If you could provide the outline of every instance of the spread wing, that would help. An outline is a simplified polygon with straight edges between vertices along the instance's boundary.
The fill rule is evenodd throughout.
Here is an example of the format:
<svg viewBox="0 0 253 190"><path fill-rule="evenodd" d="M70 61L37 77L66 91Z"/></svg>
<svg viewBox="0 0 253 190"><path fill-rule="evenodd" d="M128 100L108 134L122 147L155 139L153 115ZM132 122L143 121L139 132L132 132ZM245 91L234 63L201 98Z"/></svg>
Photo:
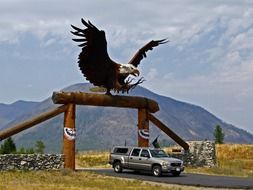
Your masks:
<svg viewBox="0 0 253 190"><path fill-rule="evenodd" d="M136 68L140 63L140 62L143 58L147 56L146 53L148 50L152 50L155 47L161 44L167 43L168 41L167 39L164 39L160 40L153 40L148 43L140 49L138 51L130 61L129 64L131 64L135 66Z"/></svg>
<svg viewBox="0 0 253 190"><path fill-rule="evenodd" d="M108 80L108 76L112 75L113 70L115 66L115 64L110 58L107 51L107 44L105 34L105 32L95 27L90 21L86 22L85 20L81 19L81 21L86 28L85 29L81 29L75 26L71 25L75 31L71 31L71 33L81 38L75 39L72 40L76 42L80 42L79 47L82 47L82 51L79 55L79 67L81 71L86 78L88 80L92 83L97 86L104 86L104 82Z"/></svg>

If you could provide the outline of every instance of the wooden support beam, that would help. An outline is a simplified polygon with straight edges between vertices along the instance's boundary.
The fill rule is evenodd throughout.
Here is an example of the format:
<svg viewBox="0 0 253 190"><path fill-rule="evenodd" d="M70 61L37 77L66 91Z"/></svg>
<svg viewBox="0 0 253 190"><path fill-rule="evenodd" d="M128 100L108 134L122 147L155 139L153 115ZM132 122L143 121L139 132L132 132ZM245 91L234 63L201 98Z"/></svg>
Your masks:
<svg viewBox="0 0 253 190"><path fill-rule="evenodd" d="M76 137L75 120L75 104L70 104L69 103L68 108L65 112L64 117L64 126L63 141L63 145L64 163L64 168L70 169L71 170L75 170L75 141Z"/></svg>
<svg viewBox="0 0 253 190"><path fill-rule="evenodd" d="M149 120L153 123L160 129L170 137L177 143L185 149L183 150L187 150L189 149L189 145L181 138L175 133L170 129L154 116L153 115L149 113L148 116Z"/></svg>
<svg viewBox="0 0 253 190"><path fill-rule="evenodd" d="M114 107L135 108L139 109L144 108L148 110L149 112L154 113L160 110L159 109L158 103L153 100L146 98L142 97L126 96L114 95L96 94L92 93L76 92L54 92L52 98L53 102L56 104L67 104L69 103L81 105L103 106Z"/></svg>
<svg viewBox="0 0 253 190"><path fill-rule="evenodd" d="M141 147L148 147L149 145L149 127L148 112L147 110L142 108L143 109L138 109L138 146Z"/></svg>
<svg viewBox="0 0 253 190"><path fill-rule="evenodd" d="M62 105L62 106L55 108L47 112L41 114L32 118L14 126L6 129L2 131L0 131L0 141L18 133L33 126L51 118L56 116L57 115L62 113L66 110L68 106L66 105Z"/></svg>

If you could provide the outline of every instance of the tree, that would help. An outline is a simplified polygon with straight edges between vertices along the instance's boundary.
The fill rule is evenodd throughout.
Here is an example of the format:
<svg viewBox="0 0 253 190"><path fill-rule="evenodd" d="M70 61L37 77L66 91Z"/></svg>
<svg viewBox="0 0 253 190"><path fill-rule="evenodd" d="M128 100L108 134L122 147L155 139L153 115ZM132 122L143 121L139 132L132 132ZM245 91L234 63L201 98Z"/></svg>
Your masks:
<svg viewBox="0 0 253 190"><path fill-rule="evenodd" d="M17 154L26 154L26 151L24 147L21 147L17 152Z"/></svg>
<svg viewBox="0 0 253 190"><path fill-rule="evenodd" d="M4 141L5 142L1 145L0 149L0 153L3 154L8 154L15 153L16 151L16 146L14 142L10 136L8 139Z"/></svg>
<svg viewBox="0 0 253 190"><path fill-rule="evenodd" d="M26 149L26 154L34 154L35 152L33 148L30 148Z"/></svg>
<svg viewBox="0 0 253 190"><path fill-rule="evenodd" d="M220 125L217 125L214 132L215 142L217 144L223 144L224 138L224 133L222 131L222 127L221 129Z"/></svg>
<svg viewBox="0 0 253 190"><path fill-rule="evenodd" d="M18 150L17 151L16 153L19 154L34 154L35 152L33 148L26 148L22 147Z"/></svg>
<svg viewBox="0 0 253 190"><path fill-rule="evenodd" d="M35 152L41 154L45 153L44 152L45 146L43 142L43 141L38 140L37 142L36 140L35 148Z"/></svg>

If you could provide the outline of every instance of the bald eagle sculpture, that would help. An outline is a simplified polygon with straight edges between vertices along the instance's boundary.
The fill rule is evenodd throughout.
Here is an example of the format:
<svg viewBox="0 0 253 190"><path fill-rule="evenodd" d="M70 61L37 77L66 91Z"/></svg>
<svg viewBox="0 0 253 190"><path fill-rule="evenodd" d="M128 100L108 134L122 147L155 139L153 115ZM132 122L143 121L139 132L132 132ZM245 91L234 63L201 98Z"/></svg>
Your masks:
<svg viewBox="0 0 253 190"><path fill-rule="evenodd" d="M86 28L82 29L72 25L70 26L76 31L71 31L71 33L81 38L75 39L72 40L76 42L80 42L79 47L82 47L82 51L79 55L79 67L82 73L86 79L96 86L100 86L106 88L107 90L106 94L111 94L110 91L113 90L116 92L127 92L143 82L143 78L139 79L137 82L133 83L133 78L128 77L129 75L138 76L140 73L137 67L142 59L146 56L146 52L161 44L168 42L166 39L161 40L151 41L141 48L127 64L117 63L110 58L107 51L107 43L104 30L100 30L89 21L87 22L81 18L81 21Z"/></svg>

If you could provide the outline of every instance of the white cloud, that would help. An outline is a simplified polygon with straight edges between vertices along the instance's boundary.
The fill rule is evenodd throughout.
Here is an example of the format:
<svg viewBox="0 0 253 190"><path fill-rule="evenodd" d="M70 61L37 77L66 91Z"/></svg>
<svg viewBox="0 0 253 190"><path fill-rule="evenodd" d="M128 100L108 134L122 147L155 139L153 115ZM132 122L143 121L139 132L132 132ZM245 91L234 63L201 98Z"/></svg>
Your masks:
<svg viewBox="0 0 253 190"><path fill-rule="evenodd" d="M45 47L43 48L50 46L56 42L56 39L52 38L46 41L41 44L41 47Z"/></svg>
<svg viewBox="0 0 253 190"><path fill-rule="evenodd" d="M159 74L156 68L151 68L147 74L147 78L150 80L152 80L158 77L158 73Z"/></svg>
<svg viewBox="0 0 253 190"><path fill-rule="evenodd" d="M244 32L241 33L237 35L232 39L230 47L231 50L239 50L252 49L253 47L253 29L249 29L248 31ZM253 27L253 20L251 23Z"/></svg>

